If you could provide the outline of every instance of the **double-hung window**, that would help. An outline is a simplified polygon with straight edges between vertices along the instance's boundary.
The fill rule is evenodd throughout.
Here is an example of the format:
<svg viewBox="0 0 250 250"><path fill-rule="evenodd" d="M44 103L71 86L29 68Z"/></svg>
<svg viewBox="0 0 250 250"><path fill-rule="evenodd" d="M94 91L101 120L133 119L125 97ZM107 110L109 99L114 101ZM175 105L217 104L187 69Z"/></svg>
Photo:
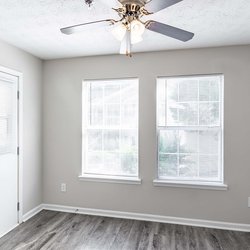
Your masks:
<svg viewBox="0 0 250 250"><path fill-rule="evenodd" d="M83 111L82 115L83 119L83 149L82 151L83 159L82 178L93 178L132 180L138 180L138 84L138 79L118 79L116 80L105 80L83 81Z"/></svg>
<svg viewBox="0 0 250 250"><path fill-rule="evenodd" d="M207 183L223 185L223 75L209 75L207 76L198 76L180 77L158 78L157 83L157 119L158 141L158 181L169 183L191 183L195 184L202 183Z"/></svg>

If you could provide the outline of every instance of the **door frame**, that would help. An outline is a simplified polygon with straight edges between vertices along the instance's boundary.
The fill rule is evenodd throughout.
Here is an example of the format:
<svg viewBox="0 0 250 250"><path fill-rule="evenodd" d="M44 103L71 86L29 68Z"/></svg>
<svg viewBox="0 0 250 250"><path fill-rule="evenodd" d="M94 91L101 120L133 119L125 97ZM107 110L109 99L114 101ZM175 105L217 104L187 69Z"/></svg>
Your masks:
<svg viewBox="0 0 250 250"><path fill-rule="evenodd" d="M17 214L18 220L17 224L18 224L22 223L23 217L23 74L20 72L0 65L0 72L14 76L18 78L17 87L17 106L18 104L17 111L17 146L19 149L19 154L17 154L17 188L18 186L17 194L19 206L19 211L18 208L18 203L17 206Z"/></svg>

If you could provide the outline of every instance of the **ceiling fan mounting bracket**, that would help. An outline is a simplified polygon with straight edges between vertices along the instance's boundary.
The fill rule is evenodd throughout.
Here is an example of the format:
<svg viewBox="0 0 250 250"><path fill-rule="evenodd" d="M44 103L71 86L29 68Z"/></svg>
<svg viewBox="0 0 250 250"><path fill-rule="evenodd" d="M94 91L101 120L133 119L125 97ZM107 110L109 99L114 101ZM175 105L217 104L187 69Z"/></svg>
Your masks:
<svg viewBox="0 0 250 250"><path fill-rule="evenodd" d="M142 4L142 1L124 1L126 0L122 1L124 2L123 6L117 9L114 9L119 15L121 18L121 22L123 22L126 26L134 20L137 20L141 22L139 19L143 16L148 14L148 12L146 12L143 6L144 6L144 1Z"/></svg>
<svg viewBox="0 0 250 250"><path fill-rule="evenodd" d="M129 5L137 5L141 7L146 5L145 4L148 2L144 0L119 0L119 1L123 6L128 4Z"/></svg>

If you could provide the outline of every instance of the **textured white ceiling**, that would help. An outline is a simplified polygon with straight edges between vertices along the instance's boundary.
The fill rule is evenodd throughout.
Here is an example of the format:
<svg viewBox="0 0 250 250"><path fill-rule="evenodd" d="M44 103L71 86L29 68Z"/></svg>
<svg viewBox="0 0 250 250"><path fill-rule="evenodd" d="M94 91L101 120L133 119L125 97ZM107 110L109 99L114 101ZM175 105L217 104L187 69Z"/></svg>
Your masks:
<svg viewBox="0 0 250 250"><path fill-rule="evenodd" d="M82 33L69 36L60 33L60 28L80 23L93 21L101 19L112 18L116 19L116 13L103 3L115 1L113 0L95 0L94 8L90 9L84 4L84 0L0 0L0 39L8 42L43 59L59 58L80 56L110 54L117 54L119 51L119 43L111 34L109 28L105 28L94 30L90 30ZM155 14L149 18L193 32L195 35L194 39L185 43L148 31L144 32L144 41L132 47L134 52L153 51L172 49L192 48L244 44L250 44L250 0L185 0L177 4Z"/></svg>

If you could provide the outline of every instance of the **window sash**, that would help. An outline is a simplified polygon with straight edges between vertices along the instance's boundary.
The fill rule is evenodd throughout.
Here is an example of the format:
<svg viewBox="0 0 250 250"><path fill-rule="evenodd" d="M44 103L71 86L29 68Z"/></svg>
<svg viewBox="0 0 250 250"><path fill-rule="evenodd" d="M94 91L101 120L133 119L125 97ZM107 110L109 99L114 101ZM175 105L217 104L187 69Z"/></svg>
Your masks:
<svg viewBox="0 0 250 250"><path fill-rule="evenodd" d="M158 129L158 142L157 146L158 158L157 157L158 162L157 175L158 179L167 180L189 181L214 182L222 182L223 180L223 175L222 168L219 166L222 166L223 162L222 161L222 149L221 151L223 141L221 128L220 127L216 128L205 128L207 129L199 128L186 128L182 127L170 128L163 127L159 128ZM197 152L180 152L180 150L179 139L177 142L177 152L171 153L173 152L160 152L159 146L160 138L160 132L162 131L186 131L209 132L218 132L219 141L218 142L218 149L217 153L201 153L199 147L200 137L199 139L200 134L198 134ZM198 170L197 176L192 177L188 177L180 176L179 173L175 176L166 176L160 175L159 162L160 164L160 156L162 156L163 155L175 155L177 158L177 169L179 172L180 166L180 156L192 156L192 155L197 157L197 172ZM200 176L201 169L200 168L200 158L205 156L210 157L218 157L217 164L218 162L218 173L217 177L204 177Z"/></svg>
<svg viewBox="0 0 250 250"><path fill-rule="evenodd" d="M223 75L198 75L196 76L189 76L167 77L161 77L157 79L157 126L169 126L173 127L180 126L177 124L171 125L168 121L168 110L173 104L177 105L184 104L197 104L197 124L192 126L208 126L200 124L201 113L200 112L200 104L219 104L218 111L219 109L219 124L217 125L214 124L210 126L223 126L222 121L223 123ZM181 82L176 83L178 86L175 98L175 100L169 101L167 85L172 83L167 80L174 80L178 78L178 81L183 81L184 79L189 80L196 82L197 86L197 91L196 100L180 100L181 91L180 90L180 86ZM207 100L201 100L200 90L201 90L200 84L204 80L210 81L208 86L211 87L211 79L216 77L219 79L218 100L211 100L209 95ZM160 121L160 116L159 114L161 110L164 114L164 118L163 121ZM178 120L177 118L177 123L180 122L180 109L179 107L177 114ZM182 126L191 126L189 125L179 125Z"/></svg>

